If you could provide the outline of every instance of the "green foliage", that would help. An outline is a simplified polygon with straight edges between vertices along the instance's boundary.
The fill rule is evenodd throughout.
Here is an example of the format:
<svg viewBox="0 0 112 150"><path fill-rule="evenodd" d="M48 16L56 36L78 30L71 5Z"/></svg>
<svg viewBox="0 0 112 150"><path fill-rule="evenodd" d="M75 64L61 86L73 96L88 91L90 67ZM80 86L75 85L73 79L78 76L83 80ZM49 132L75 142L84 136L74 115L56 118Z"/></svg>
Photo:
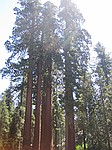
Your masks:
<svg viewBox="0 0 112 150"><path fill-rule="evenodd" d="M80 145L78 145L76 146L76 150L84 150L84 144ZM86 143L86 148L87 150L88 146Z"/></svg>

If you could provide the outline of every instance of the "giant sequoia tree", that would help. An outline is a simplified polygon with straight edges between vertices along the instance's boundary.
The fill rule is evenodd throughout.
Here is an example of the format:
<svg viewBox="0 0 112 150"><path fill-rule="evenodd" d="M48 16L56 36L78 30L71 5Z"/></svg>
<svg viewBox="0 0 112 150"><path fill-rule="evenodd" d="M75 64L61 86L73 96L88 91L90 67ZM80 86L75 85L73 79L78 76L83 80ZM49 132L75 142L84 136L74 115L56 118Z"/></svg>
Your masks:
<svg viewBox="0 0 112 150"><path fill-rule="evenodd" d="M7 61L7 66L9 67L10 71L11 72L8 72L8 69L3 69L6 73L10 73L12 81L13 79L17 82L16 76L18 79L19 83L23 82L22 81L22 79L27 73L28 80L27 78L27 83L26 102L26 107L25 124L24 128L23 145L23 149L30 149L31 141L31 124L32 104L32 97L33 77L33 68L34 60L33 62L34 53L36 46L35 42L37 39L35 35L36 35L37 29L37 21L38 15L37 10L38 6L38 2L30 1L31 2L25 1L19 1L21 6L21 8L17 8L16 6L15 10L14 8L16 16L15 27L13 28L12 37L10 37L10 41L7 41L6 44L7 49L12 53L12 54L8 60ZM25 62L25 67L23 62L23 61ZM16 64L15 62L14 58L15 60L16 58ZM21 68L22 70L19 69ZM25 58L26 56L26 60Z"/></svg>
<svg viewBox="0 0 112 150"><path fill-rule="evenodd" d="M74 5L71 1L63 0L61 2L60 8L61 6L61 10L59 14L60 20L61 20L63 25L61 31L63 43L63 50L64 66L64 70L65 80L64 78L65 86L65 128L66 128L65 132L66 136L65 135L66 143L65 141L66 146L65 147L66 150L71 149L71 150L75 148L75 136L74 117L74 98L73 96L74 88L77 87L77 81L79 78L82 68L86 69L87 65L88 53L89 48L88 46L90 37L86 30L81 29L81 22L85 21L84 20L81 13L80 13L75 4ZM76 95L76 90L75 93Z"/></svg>
<svg viewBox="0 0 112 150"><path fill-rule="evenodd" d="M12 36L5 43L6 49L10 52L10 56L6 62L6 67L2 69L2 76L9 76L11 81L11 89L8 89L6 94L8 95L6 99L2 98L0 110L1 113L0 118L1 123L0 131L2 142L4 142L4 135L6 134L8 140L7 141L11 143L12 149L35 150L65 150L74 150L78 147L84 148L84 150L88 149L101 150L110 150L111 146L112 130L111 132L112 112L111 102L112 94L111 90L112 82L111 78L112 74L111 68L112 66L112 62L109 56L105 52L104 48L98 43L94 49L97 53L96 64L90 68L88 61L90 58L89 47L91 43L91 38L87 31L81 27L84 21L83 17L76 5L69 0L61 0L59 8L49 1L44 4L39 3L38 0L19 0L19 7L14 9L16 17L15 25L12 31ZM2 110L5 112L3 116ZM15 98L15 103L12 102ZM23 125L23 119L24 121L24 128Z"/></svg>
<svg viewBox="0 0 112 150"><path fill-rule="evenodd" d="M57 45L56 39L57 37L55 32L56 30L56 21L55 16L56 8L52 3L48 2L46 2L43 7L42 12L43 17L42 22L42 49L44 54L43 55L43 84L42 101L42 115L41 120L42 118L41 127L41 134L40 149L43 150L45 149L48 150L52 148L52 102L51 97L52 89L51 91L52 82L51 75L52 69L52 65L53 53L56 53L57 48L56 47L56 43ZM48 27L50 27L49 31L48 28Z"/></svg>

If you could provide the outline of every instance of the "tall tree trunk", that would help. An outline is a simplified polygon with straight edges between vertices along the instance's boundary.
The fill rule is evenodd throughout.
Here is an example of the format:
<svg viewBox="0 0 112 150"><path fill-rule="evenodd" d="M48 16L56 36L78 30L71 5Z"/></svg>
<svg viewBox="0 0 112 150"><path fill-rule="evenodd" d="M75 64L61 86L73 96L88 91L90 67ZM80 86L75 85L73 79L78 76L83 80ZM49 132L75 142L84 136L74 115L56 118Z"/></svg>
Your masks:
<svg viewBox="0 0 112 150"><path fill-rule="evenodd" d="M72 113L73 109L72 107L71 110L69 106L66 107L69 107L70 111L69 112L66 108L65 113L65 150L75 150L75 135L74 120L74 115L73 111Z"/></svg>
<svg viewBox="0 0 112 150"><path fill-rule="evenodd" d="M52 108L51 93L51 82L52 84L51 79L52 63L51 54L48 54L48 56L46 62L46 71L45 73L47 74L44 81L45 83L44 82L45 88L45 93L42 105L42 117L41 132L41 141L40 150L51 150L52 148Z"/></svg>
<svg viewBox="0 0 112 150"><path fill-rule="evenodd" d="M66 48L65 50L65 150L75 150L75 134L74 119L74 110L73 99L72 84L70 80L71 80L72 73L71 70L71 64L68 58L66 51ZM68 51L69 46L67 49Z"/></svg>
<svg viewBox="0 0 112 150"><path fill-rule="evenodd" d="M20 110L19 111L21 112L19 113L21 118L22 114L21 107L23 104L23 98L24 88L24 76L22 80L23 80L22 82L20 94L20 103L19 104Z"/></svg>
<svg viewBox="0 0 112 150"><path fill-rule="evenodd" d="M32 22L31 30L31 34L30 45L28 50L29 56L29 63L28 78L27 92L26 95L26 105L25 120L24 128L23 143L23 150L30 150L31 148L31 124L32 108L32 95L33 79L33 72L32 74L33 70L33 55L34 39L34 24L35 20L33 15L32 13L32 18L31 22Z"/></svg>
<svg viewBox="0 0 112 150"><path fill-rule="evenodd" d="M23 143L23 150L30 150L31 148L31 122L32 108L32 86L33 82L32 69L32 54L30 51L29 58L29 64L30 62L29 66L28 79L27 91L26 96L26 104L25 119L24 128Z"/></svg>
<svg viewBox="0 0 112 150"><path fill-rule="evenodd" d="M40 150L43 150L45 146L44 145L46 144L44 142L46 140L45 138L46 138L47 135L46 135L46 130L45 129L46 128L46 122L47 120L46 120L46 115L48 115L46 114L46 94L45 94L45 89L43 89L43 95L42 95L42 113L41 113L41 141L40 141ZM45 80L44 80L44 84L45 84ZM45 85L44 86L45 86ZM44 87L45 88L45 87Z"/></svg>
<svg viewBox="0 0 112 150"><path fill-rule="evenodd" d="M38 63L38 72L37 87L37 92L36 107L36 113L35 122L34 137L33 150L39 150L40 148L39 149L40 143L40 111L41 97L41 92L42 78L42 62L41 59Z"/></svg>

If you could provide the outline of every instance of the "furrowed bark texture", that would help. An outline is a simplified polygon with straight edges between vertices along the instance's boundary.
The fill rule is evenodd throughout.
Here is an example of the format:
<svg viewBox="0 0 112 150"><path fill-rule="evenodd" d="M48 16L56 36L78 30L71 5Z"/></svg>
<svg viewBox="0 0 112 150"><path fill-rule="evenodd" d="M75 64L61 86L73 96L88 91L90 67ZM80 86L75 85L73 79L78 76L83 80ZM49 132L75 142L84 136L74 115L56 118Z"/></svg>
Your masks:
<svg viewBox="0 0 112 150"><path fill-rule="evenodd" d="M46 71L47 74L44 81L45 91L42 102L42 123L41 127L42 125L41 130L41 143L40 150L51 150L52 148L52 107L51 92L52 92L51 87L52 89L51 85L52 81L51 83L51 78L52 64L51 55L49 54L46 61L46 69L47 73Z"/></svg>
<svg viewBox="0 0 112 150"><path fill-rule="evenodd" d="M36 111L35 122L34 137L33 150L39 150L40 148L39 149L40 143L40 111L41 97L41 92L42 78L42 62L41 59L38 63L38 73L37 77L38 75L37 82L37 92L36 107Z"/></svg>
<svg viewBox="0 0 112 150"><path fill-rule="evenodd" d="M33 80L32 71L32 67L31 62L29 66L28 79L28 83L26 97L26 104L25 119L24 129L23 142L23 150L30 150L31 148L30 149L31 143L31 122L32 108L32 88ZM30 60L32 56L30 54L29 57L29 61L32 61Z"/></svg>
<svg viewBox="0 0 112 150"><path fill-rule="evenodd" d="M66 138L65 143L65 150L75 150L75 134L74 119L74 112L73 97L72 87L71 80L72 73L71 70L71 64L68 58L66 51L66 48L65 50L65 140ZM69 48L68 46L67 49Z"/></svg>

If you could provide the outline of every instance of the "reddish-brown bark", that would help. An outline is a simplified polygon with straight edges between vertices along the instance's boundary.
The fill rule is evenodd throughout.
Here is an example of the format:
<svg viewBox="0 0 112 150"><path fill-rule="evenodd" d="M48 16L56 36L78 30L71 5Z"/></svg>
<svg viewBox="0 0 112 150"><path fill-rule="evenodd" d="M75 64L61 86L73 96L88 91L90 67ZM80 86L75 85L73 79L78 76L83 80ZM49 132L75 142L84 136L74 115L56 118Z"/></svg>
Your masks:
<svg viewBox="0 0 112 150"><path fill-rule="evenodd" d="M39 150L40 148L39 149L40 143L40 111L41 97L41 92L42 78L42 62L41 59L38 63L38 71L37 86L37 93L36 108L36 113L35 122L34 137L33 150Z"/></svg>
<svg viewBox="0 0 112 150"><path fill-rule="evenodd" d="M75 150L75 134L74 119L74 111L73 98L72 85L70 81L71 76L69 75L72 74L71 69L71 63L67 57L65 57L65 150ZM69 48L68 46L67 50ZM67 55L68 54L64 55L67 56Z"/></svg>
<svg viewBox="0 0 112 150"><path fill-rule="evenodd" d="M34 36L34 17L32 16L33 17L32 19L31 34L30 44L31 44L28 50L29 58L29 63L28 78L27 92L26 95L26 104L25 119L24 127L23 142L23 150L31 150L31 120L32 116L31 118L32 114L32 95L33 79L33 73L32 75L33 69L33 52Z"/></svg>
<svg viewBox="0 0 112 150"><path fill-rule="evenodd" d="M74 102L70 101L69 101L71 98L70 94L69 97L68 101L66 102L65 103L65 150L75 150L75 134L74 119L74 112L72 103Z"/></svg>
<svg viewBox="0 0 112 150"><path fill-rule="evenodd" d="M65 150L75 150L75 133L74 122L74 118L73 114L69 114L67 113L65 118L66 130L65 129L66 135L65 148Z"/></svg>
<svg viewBox="0 0 112 150"><path fill-rule="evenodd" d="M29 67L28 78L28 83L26 97L26 106L25 119L24 128L23 143L23 150L30 150L31 148L30 149L31 145L31 121L32 107L32 82L33 84L32 70L31 63Z"/></svg>
<svg viewBox="0 0 112 150"><path fill-rule="evenodd" d="M50 54L49 57L47 59L46 64L47 76L46 76L44 81L45 83L44 82L45 87L45 91L44 95L45 94L43 98L45 99L43 99L42 108L42 118L41 133L41 143L40 150L51 150L52 148L52 107L51 92L51 78L52 62Z"/></svg>

